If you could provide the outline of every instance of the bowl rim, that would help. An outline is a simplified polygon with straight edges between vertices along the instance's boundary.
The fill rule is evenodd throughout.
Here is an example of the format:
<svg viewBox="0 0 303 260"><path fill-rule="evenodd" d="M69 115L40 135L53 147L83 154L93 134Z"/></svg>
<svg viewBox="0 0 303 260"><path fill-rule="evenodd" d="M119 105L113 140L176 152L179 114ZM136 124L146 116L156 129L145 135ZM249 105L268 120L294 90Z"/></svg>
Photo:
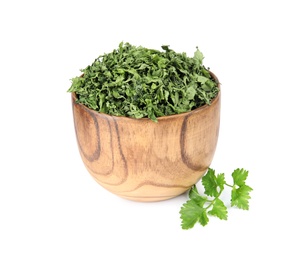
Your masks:
<svg viewBox="0 0 303 260"><path fill-rule="evenodd" d="M177 114L168 115L164 116L158 117L157 118L158 121L162 121L176 118L177 117L186 117L186 116L191 114L200 112L202 110L208 109L208 108L213 106L217 103L220 98L221 92L221 84L218 79L216 75L213 72L209 71L211 75L214 79L215 81L218 85L219 91L216 97L211 100L211 105L205 104L204 105L189 111ZM155 122L151 120L152 119L146 117L142 118L136 118L124 116L118 116L112 115L94 110L81 103L76 103L76 94L77 93L73 92L71 94L72 98L72 102L80 106L84 109L96 115L100 116L100 115L111 118L118 119L129 120L139 122L137 121Z"/></svg>

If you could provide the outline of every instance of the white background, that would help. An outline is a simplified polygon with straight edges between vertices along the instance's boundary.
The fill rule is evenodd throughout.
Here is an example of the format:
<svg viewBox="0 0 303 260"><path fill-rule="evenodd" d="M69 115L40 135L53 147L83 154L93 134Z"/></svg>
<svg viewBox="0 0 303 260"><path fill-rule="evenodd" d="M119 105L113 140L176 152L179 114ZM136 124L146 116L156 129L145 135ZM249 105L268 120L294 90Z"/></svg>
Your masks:
<svg viewBox="0 0 303 260"><path fill-rule="evenodd" d="M303 28L302 4L300 0L270 1L121 1L50 1L2 1L0 5L0 66L1 71L0 86L0 259L190 259L274 259L279 256L283 259L303 259L302 244L302 146L302 111ZM191 57L197 45L205 56L204 64L216 74L222 84L222 103L220 136L212 167L218 172L225 172L228 176L235 168L242 167L249 170L248 183L253 189L249 212L230 208L228 221L223 221L212 218L206 228L199 225L188 231L180 229L179 207L188 199L186 194L167 201L154 203L141 203L124 200L106 191L93 180L83 166L76 143L71 107L70 95L66 92L70 85L70 79L80 74L79 70L90 64L98 55L114 50L121 41L156 49L165 43L178 52L186 52Z"/></svg>

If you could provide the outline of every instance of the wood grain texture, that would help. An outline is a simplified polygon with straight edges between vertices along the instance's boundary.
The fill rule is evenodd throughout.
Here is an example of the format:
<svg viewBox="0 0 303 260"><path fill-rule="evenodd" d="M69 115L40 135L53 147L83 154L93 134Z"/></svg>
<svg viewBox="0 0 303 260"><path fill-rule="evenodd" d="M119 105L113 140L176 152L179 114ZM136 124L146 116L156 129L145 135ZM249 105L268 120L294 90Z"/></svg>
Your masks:
<svg viewBox="0 0 303 260"><path fill-rule="evenodd" d="M210 106L207 105L186 113L158 118L158 124L146 118L142 119L136 119L112 116L94 111L81 104L75 103L76 95L72 93L72 102L75 130L80 154L85 166L94 179L102 186L114 194L127 199L138 201L159 201L175 197L185 192L202 177L211 163L216 149L220 124L220 91L219 95L215 98Z"/></svg>

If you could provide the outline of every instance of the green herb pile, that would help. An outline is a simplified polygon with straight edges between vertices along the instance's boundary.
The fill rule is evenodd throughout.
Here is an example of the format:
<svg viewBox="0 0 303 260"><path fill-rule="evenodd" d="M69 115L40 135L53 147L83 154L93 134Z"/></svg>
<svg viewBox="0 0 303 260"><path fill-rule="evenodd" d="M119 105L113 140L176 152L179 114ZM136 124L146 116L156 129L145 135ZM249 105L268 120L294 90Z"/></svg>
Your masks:
<svg viewBox="0 0 303 260"><path fill-rule="evenodd" d="M204 188L204 193L207 195L200 195L196 186L197 185L193 185L189 192L189 200L181 206L180 215L182 221L181 225L183 229L190 229L198 222L203 226L207 225L209 221L208 215L214 216L227 221L227 208L223 201L219 198L223 191L225 186L231 187L231 206L234 206L240 209L247 210L249 209L249 199L251 198L249 194L253 189L245 183L248 176L248 171L242 168L235 169L232 174L233 184L229 184L225 181L225 177L224 173L216 174L213 169L209 168L207 173L202 178L202 184Z"/></svg>
<svg viewBox="0 0 303 260"><path fill-rule="evenodd" d="M136 118L142 118L147 117L156 122L158 117L186 112L207 104L210 105L212 100L216 97L219 91L218 85L208 70L202 65L203 55L197 47L193 58L187 57L186 53L177 53L169 48L169 46L162 46L163 51L154 50L142 47L136 47L127 43L120 42L118 49L114 50L110 53L99 56L92 64L81 70L84 74L72 79L72 85L67 92L75 92L77 96L77 101L94 110L111 115L120 116L126 116Z"/></svg>

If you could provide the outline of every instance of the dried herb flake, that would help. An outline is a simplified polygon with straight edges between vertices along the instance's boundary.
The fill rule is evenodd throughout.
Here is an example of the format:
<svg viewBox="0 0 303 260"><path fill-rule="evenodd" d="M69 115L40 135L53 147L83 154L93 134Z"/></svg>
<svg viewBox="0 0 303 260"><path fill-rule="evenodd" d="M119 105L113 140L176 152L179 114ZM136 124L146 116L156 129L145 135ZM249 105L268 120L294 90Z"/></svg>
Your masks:
<svg viewBox="0 0 303 260"><path fill-rule="evenodd" d="M121 42L118 48L109 53L99 56L92 64L81 70L83 75L73 78L71 86L67 92L75 92L77 96L77 101L94 110L111 115L138 118L143 118L147 117L156 122L158 117L186 112L190 111L206 104L211 105L211 100L216 97L219 91L218 85L209 72L202 63L204 57L197 47L193 58L187 57L186 53L177 53L170 49L168 45L162 46L163 51L155 50L142 47L137 47L130 44Z"/></svg>

